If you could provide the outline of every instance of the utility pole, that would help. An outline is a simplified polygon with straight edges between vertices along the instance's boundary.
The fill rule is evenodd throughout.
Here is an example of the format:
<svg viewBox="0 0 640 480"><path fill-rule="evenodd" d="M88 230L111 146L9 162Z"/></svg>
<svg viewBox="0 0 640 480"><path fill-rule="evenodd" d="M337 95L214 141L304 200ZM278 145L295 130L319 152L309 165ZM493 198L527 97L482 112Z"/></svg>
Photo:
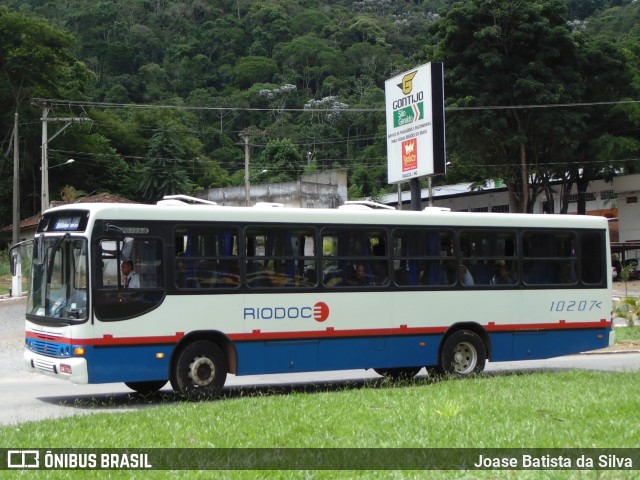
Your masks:
<svg viewBox="0 0 640 480"><path fill-rule="evenodd" d="M18 128L18 121L19 115L17 111L14 115L14 128L13 151L14 168L13 175L13 230L12 243L15 244L19 242L20 236L20 211L19 170L19 152L18 141L19 137Z"/></svg>
<svg viewBox="0 0 640 480"><path fill-rule="evenodd" d="M48 173L48 124L47 119L50 108L45 104L43 105L42 124L42 132L41 155L41 215L47 209L49 208Z"/></svg>
<svg viewBox="0 0 640 480"><path fill-rule="evenodd" d="M75 117L67 118L57 117L49 118L50 106L46 101L40 100L38 103L42 106L43 110L41 119L42 123L41 165L41 213L49 208L49 204L48 161L48 143L55 138L73 123L81 123L92 120L86 117ZM48 134L48 122L61 122L65 124L55 133L49 139Z"/></svg>
<svg viewBox="0 0 640 480"><path fill-rule="evenodd" d="M19 183L19 142L18 123L19 114L15 111L14 118L14 127L13 150L14 165L13 186L13 233L12 242L15 246L20 240L20 206ZM21 262L20 250L18 249L14 274L12 277L11 296L18 297L22 295L22 285Z"/></svg>
<svg viewBox="0 0 640 480"><path fill-rule="evenodd" d="M250 201L250 183L249 160L249 136L244 134L243 138L244 142L245 156L244 172L245 194L245 205L249 207Z"/></svg>

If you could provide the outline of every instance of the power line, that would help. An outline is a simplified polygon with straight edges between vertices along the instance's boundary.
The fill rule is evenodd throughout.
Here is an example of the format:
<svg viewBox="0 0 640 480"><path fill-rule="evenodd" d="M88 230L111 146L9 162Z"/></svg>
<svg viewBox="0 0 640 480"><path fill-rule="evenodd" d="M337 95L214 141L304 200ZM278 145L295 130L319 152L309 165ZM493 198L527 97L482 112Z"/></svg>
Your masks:
<svg viewBox="0 0 640 480"><path fill-rule="evenodd" d="M117 103L68 100L54 99L42 99L51 105L66 106L114 108L173 110L202 111L227 111L256 112L324 112L331 113L336 110L329 108L315 108L311 109L301 108L266 108L244 107L219 107L197 106L171 105L145 104ZM556 108L569 108L599 106L605 106L640 103L640 100L627 99L614 101L558 103L542 104L510 105L470 106L463 107L445 106L445 111L501 110ZM385 108L347 108L339 111L342 113L354 112L359 113L385 112Z"/></svg>
<svg viewBox="0 0 640 480"><path fill-rule="evenodd" d="M531 104L527 105L483 106L455 107L445 107L445 110L454 111L492 110L505 110L528 109L557 108L571 108L587 106L605 106L610 105L633 104L640 103L640 100L617 100L619 101L596 102L584 102L580 103L576 102L572 103L543 104L541 105Z"/></svg>
<svg viewBox="0 0 640 480"><path fill-rule="evenodd" d="M140 161L146 161L161 160L167 162L179 162L184 164L186 168L191 168L190 166L194 164L201 164L216 163L224 168L227 166L238 166L241 162L222 162L209 158L198 157L189 159L175 158L163 158L128 155L117 155L125 160ZM352 168L360 166L382 166L388 157L368 157L362 160L350 158L325 158L315 159L319 162L337 162L346 168ZM631 157L633 158L599 160L564 162L547 162L542 164L541 167L558 166L581 166L633 162L640 161L640 157ZM50 152L72 156L89 161L105 154L87 152L79 152L55 149L51 149ZM506 164L498 163L493 164L481 164L480 167L504 167ZM204 167L196 165L195 171L200 172L207 171ZM273 171L286 172L292 172L296 170L292 169L278 169ZM85 162L77 162L89 165L95 165ZM529 164L528 167L534 167L537 165Z"/></svg>

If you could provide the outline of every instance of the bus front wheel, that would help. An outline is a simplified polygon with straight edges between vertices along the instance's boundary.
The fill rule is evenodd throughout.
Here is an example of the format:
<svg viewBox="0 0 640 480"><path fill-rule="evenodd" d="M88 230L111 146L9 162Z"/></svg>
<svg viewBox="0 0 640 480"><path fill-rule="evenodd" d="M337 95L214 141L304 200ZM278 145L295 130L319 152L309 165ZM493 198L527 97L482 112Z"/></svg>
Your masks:
<svg viewBox="0 0 640 480"><path fill-rule="evenodd" d="M451 334L445 341L441 350L439 366L440 373L445 374L452 374L461 376L472 375L470 374L481 372L484 368L486 360L486 352L485 345L477 334L469 330L460 330Z"/></svg>
<svg viewBox="0 0 640 480"><path fill-rule="evenodd" d="M225 355L217 345L209 341L201 340L190 344L179 354L173 375L172 385L183 395L190 399L196 399L212 398L220 394L226 380L228 369Z"/></svg>

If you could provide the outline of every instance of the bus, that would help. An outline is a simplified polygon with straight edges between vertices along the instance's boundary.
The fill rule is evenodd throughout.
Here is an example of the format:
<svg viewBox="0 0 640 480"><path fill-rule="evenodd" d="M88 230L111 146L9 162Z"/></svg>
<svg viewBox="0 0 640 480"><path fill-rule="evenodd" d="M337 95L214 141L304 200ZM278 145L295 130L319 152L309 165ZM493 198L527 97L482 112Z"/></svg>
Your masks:
<svg viewBox="0 0 640 480"><path fill-rule="evenodd" d="M454 212L429 206L422 211L401 211L368 202L349 202L335 209L299 209L270 203L244 207L223 206L183 196L172 196L152 205L128 204L72 204L49 209L42 216L25 262L31 267L26 310L25 365L31 370L80 384L122 382L142 395L156 392L168 382L175 391L191 399L220 395L228 374L246 375L365 369L390 377L412 377L425 367L428 373L468 376L482 371L487 361L497 362L548 358L603 348L615 341L611 327L611 260L607 219L589 216ZM127 271L137 275L136 288L125 288ZM21 251L18 244L11 251L13 261Z"/></svg>

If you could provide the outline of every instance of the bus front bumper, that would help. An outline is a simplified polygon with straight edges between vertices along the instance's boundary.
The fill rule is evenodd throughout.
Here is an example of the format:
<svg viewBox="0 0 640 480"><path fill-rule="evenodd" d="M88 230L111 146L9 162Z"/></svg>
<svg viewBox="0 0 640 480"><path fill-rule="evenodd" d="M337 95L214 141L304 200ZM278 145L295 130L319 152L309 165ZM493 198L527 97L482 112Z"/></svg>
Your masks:
<svg viewBox="0 0 640 480"><path fill-rule="evenodd" d="M88 371L86 359L77 357L59 358L50 357L34 353L34 352L25 348L23 356L25 364L30 371L33 371L57 378L67 380L77 384L88 384Z"/></svg>

